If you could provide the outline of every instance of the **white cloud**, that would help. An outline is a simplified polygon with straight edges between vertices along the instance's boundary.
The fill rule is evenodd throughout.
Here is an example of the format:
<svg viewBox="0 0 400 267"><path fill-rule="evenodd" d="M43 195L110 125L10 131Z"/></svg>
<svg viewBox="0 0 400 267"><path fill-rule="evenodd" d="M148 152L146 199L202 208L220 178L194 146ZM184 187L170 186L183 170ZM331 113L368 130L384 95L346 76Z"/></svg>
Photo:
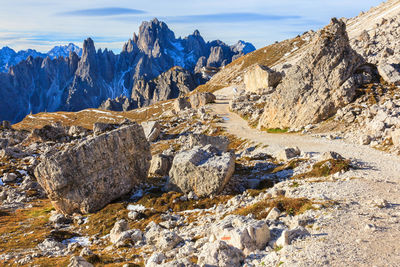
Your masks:
<svg viewBox="0 0 400 267"><path fill-rule="evenodd" d="M318 1L312 0L245 0L216 1L212 0L194 0L190 1L172 0L135 1L127 0L115 0L111 2L113 7L136 10L142 10L148 13L135 15L131 20L127 21L116 20L112 17L86 16L61 16L60 13L81 10L110 8L110 0L73 0L65 1L43 0L16 0L14 1L4 1L0 10L0 46L7 45L16 49L36 48L42 51L47 51L55 44L74 42L80 45L86 37L93 37L96 43L96 47L109 48L117 51L121 49L123 41L129 39L134 31L137 31L142 20L146 20L156 17L167 17L202 15L224 13L254 13L264 15L287 16L297 16L302 17L294 20L254 20L225 23L213 21L203 22L198 20L194 22L186 21L168 23L169 27L179 36L186 36L198 28L206 40L220 39L228 43L233 43L240 39L252 42L259 48L275 41L285 39L309 29L316 29L328 23L331 17L354 16L382 2L378 0L342 0L332 1L322 0Z"/></svg>

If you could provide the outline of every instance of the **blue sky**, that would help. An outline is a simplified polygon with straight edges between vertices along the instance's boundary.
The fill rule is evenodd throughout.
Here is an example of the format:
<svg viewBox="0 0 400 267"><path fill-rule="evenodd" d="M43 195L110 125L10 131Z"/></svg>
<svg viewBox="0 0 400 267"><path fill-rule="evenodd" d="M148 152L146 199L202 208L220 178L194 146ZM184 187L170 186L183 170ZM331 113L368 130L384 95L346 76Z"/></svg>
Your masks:
<svg viewBox="0 0 400 267"><path fill-rule="evenodd" d="M238 39L252 42L258 49L276 41L287 39L310 29L316 30L329 23L330 17L352 17L381 3L381 0L338 0L334 1L322 0L232 0L228 1L208 0L192 0L188 1L168 0L149 0L145 1L127 0L70 0L66 1L50 0L13 0L2 3L0 11L0 47L7 45L16 50L31 48L44 52L49 50L52 46L73 42L80 46L85 38L92 37L97 48L108 48L117 52L121 50L123 43L127 41L138 28L142 21L156 17L166 22L170 28L177 36L187 36L197 28L206 40L219 39L229 44L234 44Z"/></svg>

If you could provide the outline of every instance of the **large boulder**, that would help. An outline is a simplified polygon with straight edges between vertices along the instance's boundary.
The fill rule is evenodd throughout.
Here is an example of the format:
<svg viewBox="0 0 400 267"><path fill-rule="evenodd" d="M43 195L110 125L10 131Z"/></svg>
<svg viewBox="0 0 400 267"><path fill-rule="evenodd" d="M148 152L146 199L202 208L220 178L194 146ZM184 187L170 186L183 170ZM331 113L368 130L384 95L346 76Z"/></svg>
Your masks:
<svg viewBox="0 0 400 267"><path fill-rule="evenodd" d="M282 79L282 74L271 69L265 66L257 64L249 69L244 76L244 82L246 87L246 91L254 92L258 93L259 92L272 87L276 87Z"/></svg>
<svg viewBox="0 0 400 267"><path fill-rule="evenodd" d="M358 77L356 71L364 62L363 58L354 51L350 46L345 23L336 19L332 19L331 23L326 27L318 32L315 38L310 45L301 51L297 63L288 68L282 81L273 93L269 95L259 125L260 128L301 128L307 125L320 122L334 115L338 109L350 103L354 98L356 94L356 77Z"/></svg>
<svg viewBox="0 0 400 267"><path fill-rule="evenodd" d="M199 108L206 105L206 104L213 103L215 102L216 98L217 97L213 94L209 92L204 92L206 93L200 93L192 94L189 98L192 108Z"/></svg>
<svg viewBox="0 0 400 267"><path fill-rule="evenodd" d="M210 145L203 147L196 147L190 150L184 151L176 155L173 161L168 185L170 189L181 191L187 193L194 191L198 197L204 197L221 192L224 187L233 175L235 168L235 157L233 153L229 152L222 153L214 147Z"/></svg>
<svg viewBox="0 0 400 267"><path fill-rule="evenodd" d="M44 188L56 209L65 214L71 214L75 212L86 213L97 211L112 201L130 192L133 187L145 181L149 167L151 157L149 144L145 137L143 128L135 123L95 137L90 138L73 146L58 152L45 154L41 163L35 168L35 175L40 185Z"/></svg>

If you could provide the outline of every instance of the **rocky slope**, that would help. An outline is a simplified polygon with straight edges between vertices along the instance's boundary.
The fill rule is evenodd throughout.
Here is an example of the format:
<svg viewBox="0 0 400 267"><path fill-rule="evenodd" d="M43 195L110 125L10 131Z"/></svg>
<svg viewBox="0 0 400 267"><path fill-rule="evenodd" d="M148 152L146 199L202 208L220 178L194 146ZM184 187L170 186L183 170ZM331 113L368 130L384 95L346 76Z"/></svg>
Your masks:
<svg viewBox="0 0 400 267"><path fill-rule="evenodd" d="M0 221L0 236L7 242L0 242L0 263L6 265L94 266L98 265L187 266L397 266L399 261L400 182L398 177L400 158L384 151L399 145L400 92L398 86L385 80L379 65L354 48L343 21L333 19L330 25L317 32L312 32L254 52L229 64L207 84L197 90L215 90L214 94L207 92L192 92L187 96L126 112L119 112L91 109L78 112L42 113L28 116L19 124L2 123L0 129ZM289 97L283 108L290 116L288 129L255 127L266 117L265 110L276 103ZM160 80L143 83L148 88L162 88L164 83L173 84L176 76L171 72ZM312 103L318 102L328 115L323 117ZM112 104L124 106L127 98L120 97ZM302 127L315 117L322 119ZM285 121L285 114L280 113L279 120ZM85 63L93 59L86 55ZM265 79L261 83L250 79ZM290 108L296 110L298 114L290 113ZM185 77L184 69L177 69ZM303 114L303 109L314 115ZM231 86L216 90L227 84ZM379 45L379 38L373 42Z"/></svg>
<svg viewBox="0 0 400 267"><path fill-rule="evenodd" d="M121 54L117 55L107 49L96 51L94 43L89 37L83 44L82 58L72 51L68 57L55 59L38 57L31 57L10 68L9 73L0 73L0 119L6 119L15 122L20 120L29 113L37 113L43 111L76 111L88 108L98 108L101 103L109 98L113 99L121 95L129 98L133 95L137 107L159 100L164 100L181 94L173 88L171 93L159 92L154 97L153 92L146 92L146 87L143 82L147 83L175 66L180 66L194 75L196 66L198 71L207 66L218 68L230 63L234 59L254 49L251 45L243 42L231 47L220 41L205 42L198 31L184 38L176 38L174 34L165 23L155 19L149 22L145 22L140 26L138 35L134 35L123 47ZM192 89L204 81L198 78L192 83L181 85ZM165 88L167 82L161 91L170 90ZM187 82L183 79L178 82Z"/></svg>

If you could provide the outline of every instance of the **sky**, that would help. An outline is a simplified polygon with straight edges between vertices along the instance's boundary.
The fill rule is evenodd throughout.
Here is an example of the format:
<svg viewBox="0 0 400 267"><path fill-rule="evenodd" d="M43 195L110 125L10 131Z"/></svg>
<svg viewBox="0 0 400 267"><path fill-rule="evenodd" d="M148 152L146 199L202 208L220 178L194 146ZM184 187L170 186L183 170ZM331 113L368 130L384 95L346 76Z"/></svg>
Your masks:
<svg viewBox="0 0 400 267"><path fill-rule="evenodd" d="M107 48L119 53L123 45L138 29L142 21L150 20L155 17L167 23L170 29L174 31L177 37L185 37L198 29L206 41L219 39L229 44L233 44L240 40L251 42L258 48L295 36L311 29L317 30L329 23L331 17L353 17L364 11L383 2L382 0L275 0L191 0L187 1L169 0L70 0L66 1L54 0L1 0L0 17L0 47L8 46L16 50L21 50L31 48L42 52L46 52L56 45L63 45L72 42L82 47L83 40L90 36L94 41L96 48Z"/></svg>

